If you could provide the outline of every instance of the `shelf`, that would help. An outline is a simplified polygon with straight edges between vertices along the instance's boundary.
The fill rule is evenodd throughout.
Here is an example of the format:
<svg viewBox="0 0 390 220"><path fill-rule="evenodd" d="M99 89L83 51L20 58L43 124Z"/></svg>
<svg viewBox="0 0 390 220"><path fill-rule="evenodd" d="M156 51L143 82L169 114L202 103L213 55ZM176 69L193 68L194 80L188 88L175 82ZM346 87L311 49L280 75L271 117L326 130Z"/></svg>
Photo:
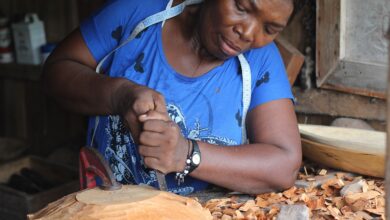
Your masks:
<svg viewBox="0 0 390 220"><path fill-rule="evenodd" d="M353 94L323 89L310 89L304 91L297 87L293 87L293 93L296 99L295 109L297 113L323 115L327 115L335 117L345 117L369 120L381 121L382 122L386 121L386 100Z"/></svg>
<svg viewBox="0 0 390 220"><path fill-rule="evenodd" d="M0 78L4 78L20 80L37 81L39 81L41 76L42 70L42 66L40 65L25 65L13 63L9 64L0 64Z"/></svg>

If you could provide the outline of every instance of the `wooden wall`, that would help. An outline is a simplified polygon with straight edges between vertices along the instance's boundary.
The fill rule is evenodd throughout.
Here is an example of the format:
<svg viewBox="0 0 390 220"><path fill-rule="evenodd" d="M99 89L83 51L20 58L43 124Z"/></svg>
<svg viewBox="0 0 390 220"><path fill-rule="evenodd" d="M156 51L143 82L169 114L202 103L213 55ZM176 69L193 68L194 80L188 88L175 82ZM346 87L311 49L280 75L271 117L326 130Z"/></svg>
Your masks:
<svg viewBox="0 0 390 220"><path fill-rule="evenodd" d="M13 17L18 14L34 12L37 13L41 20L44 20L47 38L48 42L56 42L62 39L67 34L77 26L79 22L78 9L78 0L0 0L0 11L7 16Z"/></svg>
<svg viewBox="0 0 390 220"><path fill-rule="evenodd" d="M41 87L40 77L41 73L41 66L22 65L14 64L0 64L0 136L19 138L27 140L30 147L29 149L30 153L47 155L58 146L68 145L76 142L82 145L85 138L86 126L87 118L65 110L44 94ZM79 22L79 3L85 0L0 0L0 11L8 17L15 18L17 14L29 13L33 12L38 14L39 18L44 21L47 41L50 42L59 42L68 34L78 26ZM88 8L88 3L84 5Z"/></svg>

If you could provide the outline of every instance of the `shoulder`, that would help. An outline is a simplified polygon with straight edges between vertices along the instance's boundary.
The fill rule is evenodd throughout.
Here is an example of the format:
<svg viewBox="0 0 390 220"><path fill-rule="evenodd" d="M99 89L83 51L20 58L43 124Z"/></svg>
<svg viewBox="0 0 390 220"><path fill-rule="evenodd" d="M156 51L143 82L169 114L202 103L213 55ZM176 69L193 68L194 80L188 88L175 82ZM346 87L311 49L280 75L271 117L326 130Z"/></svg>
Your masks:
<svg viewBox="0 0 390 220"><path fill-rule="evenodd" d="M254 49L249 51L245 54L252 71L252 100L251 104L250 109L252 109L256 106L270 101L275 100L286 98L293 100L293 97L284 64L278 48L274 42L264 46L265 47Z"/></svg>
<svg viewBox="0 0 390 220"><path fill-rule="evenodd" d="M93 16L97 16L103 14L107 16L106 19L110 19L111 17L115 17L123 19L128 18L135 19L139 18L140 19L146 18L148 16L158 12L164 9L168 2L168 0L141 0L143 1L137 0L110 0L99 10L95 12Z"/></svg>
<svg viewBox="0 0 390 220"><path fill-rule="evenodd" d="M91 15L80 24L80 29L83 37L89 49L96 60L100 60L117 46L121 41L127 37L139 22L149 16L165 9L169 0L108 0L105 5Z"/></svg>
<svg viewBox="0 0 390 220"><path fill-rule="evenodd" d="M248 51L244 54L246 59L247 59L252 71L252 74L260 75L266 71L273 70L275 70L275 72L284 72L284 64L278 48L276 44L273 42L270 43L260 48L253 49L249 51Z"/></svg>
<svg viewBox="0 0 390 220"><path fill-rule="evenodd" d="M249 63L254 62L258 64L260 60L260 63L264 63L272 61L274 59L281 59L281 56L278 48L274 42L272 42L260 48L253 49L245 53L245 56L248 60Z"/></svg>

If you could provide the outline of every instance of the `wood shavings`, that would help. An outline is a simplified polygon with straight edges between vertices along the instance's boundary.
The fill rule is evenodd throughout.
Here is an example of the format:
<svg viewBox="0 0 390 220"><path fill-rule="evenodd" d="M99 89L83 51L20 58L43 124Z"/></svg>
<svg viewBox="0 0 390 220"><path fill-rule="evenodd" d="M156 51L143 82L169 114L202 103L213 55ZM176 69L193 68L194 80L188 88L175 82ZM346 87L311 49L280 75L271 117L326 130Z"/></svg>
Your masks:
<svg viewBox="0 0 390 220"><path fill-rule="evenodd" d="M305 164L302 168L297 180L296 185L282 192L273 192L256 195L251 199L244 201L240 201L235 197L216 199L212 199L204 203L203 206L209 209L215 219L221 219L246 220L255 219L260 220L277 219L282 206L291 206L302 205L308 208L310 215L310 219L320 220L337 219L343 220L356 219L385 219L384 179L358 176L350 173L331 170L309 164ZM357 183L359 187L352 185ZM343 189L343 195L339 194ZM355 187L355 189L350 188Z"/></svg>
<svg viewBox="0 0 390 220"><path fill-rule="evenodd" d="M327 170L326 169L322 169L320 170L318 175L323 176L327 174Z"/></svg>

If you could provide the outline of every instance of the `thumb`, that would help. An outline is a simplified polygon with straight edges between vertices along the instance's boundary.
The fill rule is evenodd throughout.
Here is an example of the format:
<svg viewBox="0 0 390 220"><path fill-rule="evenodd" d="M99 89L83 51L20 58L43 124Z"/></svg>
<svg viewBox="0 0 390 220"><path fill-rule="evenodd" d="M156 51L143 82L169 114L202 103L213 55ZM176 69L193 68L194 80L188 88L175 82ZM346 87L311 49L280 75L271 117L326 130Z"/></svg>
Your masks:
<svg viewBox="0 0 390 220"><path fill-rule="evenodd" d="M165 100L164 96L159 94L160 95L158 95L154 97L153 96L154 106L154 110L155 110L162 113L167 113L167 109Z"/></svg>

